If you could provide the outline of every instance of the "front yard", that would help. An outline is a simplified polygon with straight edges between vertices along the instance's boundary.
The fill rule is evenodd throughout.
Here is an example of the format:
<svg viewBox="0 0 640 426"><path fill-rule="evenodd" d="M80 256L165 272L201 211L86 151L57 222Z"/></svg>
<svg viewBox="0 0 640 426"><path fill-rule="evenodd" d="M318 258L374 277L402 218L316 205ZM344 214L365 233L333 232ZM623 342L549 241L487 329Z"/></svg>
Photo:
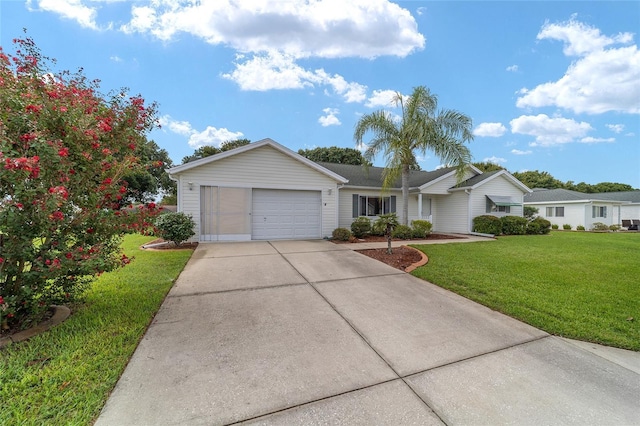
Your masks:
<svg viewBox="0 0 640 426"><path fill-rule="evenodd" d="M122 247L128 256L136 258L128 266L101 276L92 286L83 305L74 307L72 316L63 323L43 334L0 350L0 425L44 424L90 424L96 418L169 289L191 255L191 250L153 252L140 250L139 246L153 239L138 235L127 235Z"/></svg>
<svg viewBox="0 0 640 426"><path fill-rule="evenodd" d="M640 233L595 233L558 231L545 236L517 236L499 237L498 241L464 244L420 245L415 247L427 254L430 263L412 272L416 276L426 280L555 335L640 351Z"/></svg>

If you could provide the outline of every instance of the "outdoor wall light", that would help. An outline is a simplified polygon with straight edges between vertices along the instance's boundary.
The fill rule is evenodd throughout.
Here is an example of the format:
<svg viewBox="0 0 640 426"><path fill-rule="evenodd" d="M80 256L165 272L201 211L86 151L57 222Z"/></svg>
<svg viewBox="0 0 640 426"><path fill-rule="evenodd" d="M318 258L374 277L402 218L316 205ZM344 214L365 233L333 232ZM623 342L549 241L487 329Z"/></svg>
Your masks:
<svg viewBox="0 0 640 426"><path fill-rule="evenodd" d="M332 188L329 188L328 191L328 195L332 195Z"/></svg>
<svg viewBox="0 0 640 426"><path fill-rule="evenodd" d="M188 182L188 184L189 190L193 190L193 182Z"/></svg>

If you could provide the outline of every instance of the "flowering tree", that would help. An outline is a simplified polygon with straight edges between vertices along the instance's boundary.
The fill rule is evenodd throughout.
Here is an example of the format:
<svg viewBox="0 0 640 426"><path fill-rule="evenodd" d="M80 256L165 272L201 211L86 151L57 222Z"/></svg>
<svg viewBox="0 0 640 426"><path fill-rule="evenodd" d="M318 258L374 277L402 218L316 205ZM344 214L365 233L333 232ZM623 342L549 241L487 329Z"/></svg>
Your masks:
<svg viewBox="0 0 640 426"><path fill-rule="evenodd" d="M146 143L145 134L155 126L155 105L146 106L142 97L128 97L122 92L105 99L98 93L98 81L88 81L81 73L52 73L48 66L52 62L42 55L30 38L14 40L17 49L15 55L7 55L0 49L0 221L0 327L6 329L14 322L26 323L37 320L50 304L75 299L96 275L130 262L118 247L123 233L148 227L148 216L154 213L156 207L152 203L141 209L120 210L121 200L128 189L123 177L143 167L135 154Z"/></svg>

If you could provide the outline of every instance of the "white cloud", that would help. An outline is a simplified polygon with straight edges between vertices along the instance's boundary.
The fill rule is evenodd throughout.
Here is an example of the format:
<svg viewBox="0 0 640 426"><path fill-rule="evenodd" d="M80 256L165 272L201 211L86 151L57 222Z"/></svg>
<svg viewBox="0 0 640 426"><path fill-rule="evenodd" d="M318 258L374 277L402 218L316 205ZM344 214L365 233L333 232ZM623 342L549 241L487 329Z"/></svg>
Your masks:
<svg viewBox="0 0 640 426"><path fill-rule="evenodd" d="M111 60L115 62L122 62L123 60L119 56L115 55L114 55L110 57L110 61Z"/></svg>
<svg viewBox="0 0 640 426"><path fill-rule="evenodd" d="M519 68L518 65L514 64L515 65L508 66L506 69L506 71L513 72L517 72Z"/></svg>
<svg viewBox="0 0 640 426"><path fill-rule="evenodd" d="M365 106L370 108L381 107L395 107L394 100L398 93L393 90L374 90L371 96L367 100Z"/></svg>
<svg viewBox="0 0 640 426"><path fill-rule="evenodd" d="M532 154L532 152L531 150L527 150L525 151L516 149L512 149L511 152L512 154L517 155L528 155Z"/></svg>
<svg viewBox="0 0 640 426"><path fill-rule="evenodd" d="M416 13L419 15L422 15L426 13L427 12L427 8L425 7L419 7L416 9Z"/></svg>
<svg viewBox="0 0 640 426"><path fill-rule="evenodd" d="M535 142L530 143L530 146L551 146L573 142L577 139L585 136L587 132L593 130L590 124L583 122L576 122L575 120L558 117L551 118L544 114L540 114L536 116L527 116L523 115L510 121L511 129L512 133L524 134L528 135L535 136Z"/></svg>
<svg viewBox="0 0 640 426"><path fill-rule="evenodd" d="M122 31L149 33L163 40L170 40L180 33L186 33L201 38L211 44L229 46L241 52L264 52L276 50L296 58L311 57L337 58L344 57L361 57L372 58L384 55L404 57L424 47L425 37L417 31L417 23L409 11L388 0L354 0L347 2L340 0L310 1L296 0L264 0L256 2L226 0L181 2L165 0L157 0L143 6L132 5L132 21L122 27Z"/></svg>
<svg viewBox="0 0 640 426"><path fill-rule="evenodd" d="M507 160L503 158L494 156L490 157L488 157L483 159L483 162L486 162L494 164L499 164L507 162Z"/></svg>
<svg viewBox="0 0 640 426"><path fill-rule="evenodd" d="M606 124L606 127L613 132L618 134L625 130L625 126L622 124Z"/></svg>
<svg viewBox="0 0 640 426"><path fill-rule="evenodd" d="M339 110L334 108L324 108L323 111L326 115L322 116L317 121L324 127L335 125L341 125L340 121L336 115L339 114Z"/></svg>
<svg viewBox="0 0 640 426"><path fill-rule="evenodd" d="M165 115L159 118L160 125L164 128L168 128L172 132L189 138L187 143L193 148L198 148L206 145L210 145L219 147L225 141L238 139L245 135L241 132L232 132L225 128L217 128L209 125L204 131L196 131L188 121L179 121L173 120L169 115Z"/></svg>
<svg viewBox="0 0 640 426"><path fill-rule="evenodd" d="M362 102L366 97L367 87L355 82L348 82L338 74L330 75L322 69L311 71L305 69L296 63L292 56L273 51L266 54L256 55L246 61L244 55L238 55L235 70L230 73L223 74L222 77L233 81L239 85L242 90L266 91L276 89L301 89L306 87L327 86L347 102Z"/></svg>
<svg viewBox="0 0 640 426"><path fill-rule="evenodd" d="M64 18L74 20L82 27L97 30L98 26L96 22L97 12L95 7L86 6L82 0L34 0L39 10L56 13ZM34 10L32 7L33 0L27 0L27 6L30 10Z"/></svg>
<svg viewBox="0 0 640 426"><path fill-rule="evenodd" d="M564 55L580 57L570 65L563 77L554 82L543 83L532 89L522 89L516 104L519 107L533 107L556 106L578 113L599 114L612 111L636 114L640 113L640 55L637 45L627 45L633 42L633 36L629 33L623 33L610 37L601 34L599 29L587 25L572 18L570 21L557 24L545 24L538 35L538 40L551 39L564 41Z"/></svg>
<svg viewBox="0 0 640 426"><path fill-rule="evenodd" d="M473 131L474 136L486 137L499 137L505 134L507 130L505 126L501 123L486 122L479 124Z"/></svg>
<svg viewBox="0 0 640 426"><path fill-rule="evenodd" d="M579 140L580 143L594 144L595 143L611 143L615 142L615 138L599 138L589 137L585 137Z"/></svg>

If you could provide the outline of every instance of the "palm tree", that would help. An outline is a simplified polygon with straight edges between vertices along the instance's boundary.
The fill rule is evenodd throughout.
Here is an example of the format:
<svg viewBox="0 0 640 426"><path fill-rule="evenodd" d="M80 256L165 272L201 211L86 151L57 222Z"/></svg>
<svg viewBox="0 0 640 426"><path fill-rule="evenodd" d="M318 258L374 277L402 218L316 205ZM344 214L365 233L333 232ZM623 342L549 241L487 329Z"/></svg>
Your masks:
<svg viewBox="0 0 640 426"><path fill-rule="evenodd" d="M427 150L432 151L443 163L450 167L455 167L458 181L462 180L466 166L471 162L471 152L465 144L473 139L471 118L457 111L446 109L437 111L437 96L423 86L414 87L411 97L405 98L398 91L391 101L401 108L401 117L396 116L387 111L381 110L362 116L355 127L354 138L358 147L362 146L364 136L370 131L374 137L366 144L367 148L364 154L365 160L370 161L379 153L383 151L386 163L383 175L383 190L389 189L401 177L403 202L401 220L403 225L408 225L408 197L410 166L415 163L415 151L425 154Z"/></svg>

